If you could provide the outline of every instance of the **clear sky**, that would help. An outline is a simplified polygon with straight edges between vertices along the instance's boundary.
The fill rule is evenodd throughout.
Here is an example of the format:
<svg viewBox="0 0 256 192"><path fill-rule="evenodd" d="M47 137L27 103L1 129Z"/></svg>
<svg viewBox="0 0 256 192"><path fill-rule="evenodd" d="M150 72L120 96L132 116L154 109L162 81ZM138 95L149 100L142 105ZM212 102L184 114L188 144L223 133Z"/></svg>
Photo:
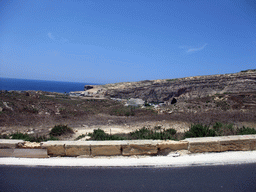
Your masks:
<svg viewBox="0 0 256 192"><path fill-rule="evenodd" d="M243 70L256 68L256 0L250 0L126 0L88 0L0 0L0 68L1 77L28 79L51 80L96 83L108 83L160 79L170 79L190 76L233 73Z"/></svg>

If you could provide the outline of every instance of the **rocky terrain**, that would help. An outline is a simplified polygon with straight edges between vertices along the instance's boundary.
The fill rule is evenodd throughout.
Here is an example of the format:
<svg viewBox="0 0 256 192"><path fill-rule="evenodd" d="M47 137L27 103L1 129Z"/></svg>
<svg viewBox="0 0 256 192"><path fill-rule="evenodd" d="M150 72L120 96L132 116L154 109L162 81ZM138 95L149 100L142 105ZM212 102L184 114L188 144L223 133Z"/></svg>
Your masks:
<svg viewBox="0 0 256 192"><path fill-rule="evenodd" d="M137 82L118 83L114 84L109 84L102 86L105 90L101 92L106 96L110 97L126 99L131 98L140 98L148 102L171 102L172 98L187 99L198 98L202 97L211 96L216 94L231 93L240 93L255 92L256 88L256 70L247 70L247 71L231 74L218 75L200 76L189 77L176 79L154 80L148 80Z"/></svg>
<svg viewBox="0 0 256 192"><path fill-rule="evenodd" d="M101 128L108 132L116 133L119 132L126 133L144 127L153 128L158 125L164 128L173 128L181 132L187 131L192 123L199 123L211 125L218 121L224 123L231 123L238 127L245 126L256 127L256 70L249 70L233 74L191 77L176 79L157 80L136 82L86 86L84 91L73 92L69 95L57 93L53 93L38 91L0 91L0 134L9 134L17 131L32 134L42 135L47 134L52 127L57 124L66 124L74 129L77 133L73 137L90 132L97 128ZM145 105L139 106L128 105L129 98L135 98L145 101Z"/></svg>

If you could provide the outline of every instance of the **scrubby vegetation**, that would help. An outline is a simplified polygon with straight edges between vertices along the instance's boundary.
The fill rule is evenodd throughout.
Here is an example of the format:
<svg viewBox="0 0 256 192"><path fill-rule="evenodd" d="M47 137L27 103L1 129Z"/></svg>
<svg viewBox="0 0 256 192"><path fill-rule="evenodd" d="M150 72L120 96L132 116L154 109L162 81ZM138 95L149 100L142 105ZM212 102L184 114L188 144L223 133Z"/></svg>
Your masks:
<svg viewBox="0 0 256 192"><path fill-rule="evenodd" d="M66 134L74 133L74 132L71 128L66 125L55 125L52 129L49 134L51 136L60 136Z"/></svg>
<svg viewBox="0 0 256 192"><path fill-rule="evenodd" d="M220 122L216 122L212 127L211 129L210 126L199 124L191 125L191 126L190 130L185 133L185 138L196 137L209 137L220 136L237 135L256 134L256 132L255 128L251 128L247 127L247 128L244 127L235 129L233 126L233 124L224 124Z"/></svg>
<svg viewBox="0 0 256 192"><path fill-rule="evenodd" d="M252 134L256 134L256 130L253 128L246 127L242 126L244 127L237 129L237 135L243 135Z"/></svg>
<svg viewBox="0 0 256 192"><path fill-rule="evenodd" d="M118 134L114 135L110 135L106 133L103 130L99 129L93 131L95 132L87 134L92 137L91 138L90 140L140 140L147 139L160 140L175 139L174 136L176 134L176 130L172 129L162 130L157 130L157 127L155 130L151 130L144 127L143 128L135 131L128 134L121 134L123 135Z"/></svg>
<svg viewBox="0 0 256 192"><path fill-rule="evenodd" d="M72 134L74 133L73 130L66 125L55 125L51 130L49 134L45 135L41 135L41 136L33 134L22 133L18 132L8 135L5 134L1 135L0 134L0 139L20 139L25 141L36 142L41 142L51 140L59 140L59 138L57 137L68 134Z"/></svg>
<svg viewBox="0 0 256 192"><path fill-rule="evenodd" d="M164 129L160 126L156 126L152 129L146 128L144 127L129 133L130 134L113 134L113 135L105 133L103 129L96 129L91 133L87 135L91 137L90 140L142 140L146 139L159 140L179 140L187 138L200 137L211 137L218 136L237 135L256 134L255 128L245 127L235 129L232 124L224 124L220 122L217 122L212 126L200 124L192 124L188 132L182 133L177 133L176 129L169 128L171 129ZM19 132L9 135L3 134L5 135L0 135L0 139L21 139L26 141L35 142L39 142L51 140L58 140L60 136L73 133L73 130L66 125L56 125L50 131L49 135L39 136L33 136L25 133L19 133ZM79 136L74 140L78 140L86 136L86 134L83 134Z"/></svg>
<svg viewBox="0 0 256 192"><path fill-rule="evenodd" d="M78 140L83 138L87 135L84 134L82 134L78 136L75 140Z"/></svg>
<svg viewBox="0 0 256 192"><path fill-rule="evenodd" d="M110 135L106 133L101 129L97 129L92 132L94 133L90 133L87 135L91 136L91 140L124 140L125 138L121 136L115 135Z"/></svg>
<svg viewBox="0 0 256 192"><path fill-rule="evenodd" d="M186 132L185 135L186 138L195 137L207 137L216 136L216 134L215 130L211 129L210 128L209 126L200 124L195 124L197 125L192 125L189 131Z"/></svg>
<svg viewBox="0 0 256 192"><path fill-rule="evenodd" d="M161 140L174 139L173 135L176 133L176 130L172 129L163 130L157 131L159 130L151 130L144 127L142 129L138 130L135 131L130 133L130 135L132 138L133 139L148 139ZM155 128L158 129L158 127Z"/></svg>
<svg viewBox="0 0 256 192"><path fill-rule="evenodd" d="M25 141L36 142L41 142L51 140L58 140L58 138L51 136L50 137L46 136L34 136L27 134L16 132L18 133L11 134L9 138L14 139L20 139Z"/></svg>

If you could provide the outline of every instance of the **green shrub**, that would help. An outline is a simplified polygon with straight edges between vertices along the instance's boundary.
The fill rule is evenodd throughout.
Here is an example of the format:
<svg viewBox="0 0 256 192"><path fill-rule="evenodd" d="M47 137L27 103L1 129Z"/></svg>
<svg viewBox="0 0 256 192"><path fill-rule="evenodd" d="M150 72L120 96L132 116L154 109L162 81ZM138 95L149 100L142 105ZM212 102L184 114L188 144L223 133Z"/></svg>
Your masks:
<svg viewBox="0 0 256 192"><path fill-rule="evenodd" d="M175 135L177 131L175 129L169 128L171 129L167 129L165 132L167 132L171 134L171 135Z"/></svg>
<svg viewBox="0 0 256 192"><path fill-rule="evenodd" d="M19 139L27 141L33 141L33 137L27 134L23 134L23 133L16 132L16 133L10 135L12 139Z"/></svg>
<svg viewBox="0 0 256 192"><path fill-rule="evenodd" d="M51 140L57 140L59 139L51 136L49 139L47 136L38 136L40 137L36 136L36 137L29 135L25 133L25 134L17 132L18 133L11 134L10 137L11 135L11 139L20 139L26 141L35 142L39 142Z"/></svg>
<svg viewBox="0 0 256 192"><path fill-rule="evenodd" d="M150 133L150 130L144 127L142 129L136 130L135 131L130 133L130 136L134 138L135 139L146 139L147 135L151 134Z"/></svg>
<svg viewBox="0 0 256 192"><path fill-rule="evenodd" d="M4 135L0 135L0 139L10 139L10 137L6 134L2 134Z"/></svg>
<svg viewBox="0 0 256 192"><path fill-rule="evenodd" d="M124 140L127 138L121 137L123 136L113 135L108 135L108 140Z"/></svg>
<svg viewBox="0 0 256 192"><path fill-rule="evenodd" d="M244 127L244 125L242 128L238 128L237 131L237 135L243 135L252 134L256 134L256 132L255 128Z"/></svg>
<svg viewBox="0 0 256 192"><path fill-rule="evenodd" d="M90 133L87 135L91 136L91 139L94 140L106 140L107 134L101 129L96 129L92 132L94 133Z"/></svg>
<svg viewBox="0 0 256 192"><path fill-rule="evenodd" d="M87 135L83 134L81 135L80 135L74 140L78 140L83 138Z"/></svg>
<svg viewBox="0 0 256 192"><path fill-rule="evenodd" d="M69 133L74 133L73 130L66 125L55 125L54 128L52 128L49 134L51 135L49 136L58 136Z"/></svg>
<svg viewBox="0 0 256 192"><path fill-rule="evenodd" d="M223 134L223 129L222 131L223 125L221 122L216 122L213 126L214 131L215 129L216 134L220 136L221 135Z"/></svg>
<svg viewBox="0 0 256 192"><path fill-rule="evenodd" d="M49 136L51 137L46 140L60 140L58 138L51 136Z"/></svg>
<svg viewBox="0 0 256 192"><path fill-rule="evenodd" d="M235 129L233 128L233 124L228 124L224 125L223 131L223 135L235 135Z"/></svg>
<svg viewBox="0 0 256 192"><path fill-rule="evenodd" d="M214 131L215 131L217 136L233 135L235 134L235 131L233 127L233 124L223 124L220 122L216 122L213 126Z"/></svg>
<svg viewBox="0 0 256 192"><path fill-rule="evenodd" d="M134 139L149 139L158 140L175 139L172 137L176 132L176 130L171 129L160 131L161 132L154 130L150 130L144 127L142 129L138 130L135 131L130 133L131 138Z"/></svg>
<svg viewBox="0 0 256 192"><path fill-rule="evenodd" d="M205 137L216 136L216 134L215 130L209 128L209 126L200 124L194 124L196 125L191 125L191 127L189 131L185 132L185 136L186 138L195 137Z"/></svg>
<svg viewBox="0 0 256 192"><path fill-rule="evenodd" d="M126 138L116 135L110 135L106 133L101 129L96 129L92 132L94 133L90 133L87 135L91 136L91 140L123 140Z"/></svg>
<svg viewBox="0 0 256 192"><path fill-rule="evenodd" d="M161 130L161 126L155 126L154 129L157 130Z"/></svg>

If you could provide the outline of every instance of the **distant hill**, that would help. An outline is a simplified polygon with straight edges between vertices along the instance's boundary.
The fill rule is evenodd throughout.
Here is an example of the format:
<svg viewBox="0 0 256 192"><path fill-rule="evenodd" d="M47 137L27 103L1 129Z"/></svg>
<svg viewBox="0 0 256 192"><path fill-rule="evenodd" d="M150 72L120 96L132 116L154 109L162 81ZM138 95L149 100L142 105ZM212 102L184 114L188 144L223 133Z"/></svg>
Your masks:
<svg viewBox="0 0 256 192"><path fill-rule="evenodd" d="M181 78L174 79L154 80L148 80L136 82L127 82L123 83L107 84L99 87L105 90L102 93L107 97L126 99L131 98L139 98L145 101L150 102L166 102L170 101L174 98L185 99L190 99L209 96L217 94L230 93L237 93L256 92L256 69L250 69L238 73L217 75L198 76Z"/></svg>

